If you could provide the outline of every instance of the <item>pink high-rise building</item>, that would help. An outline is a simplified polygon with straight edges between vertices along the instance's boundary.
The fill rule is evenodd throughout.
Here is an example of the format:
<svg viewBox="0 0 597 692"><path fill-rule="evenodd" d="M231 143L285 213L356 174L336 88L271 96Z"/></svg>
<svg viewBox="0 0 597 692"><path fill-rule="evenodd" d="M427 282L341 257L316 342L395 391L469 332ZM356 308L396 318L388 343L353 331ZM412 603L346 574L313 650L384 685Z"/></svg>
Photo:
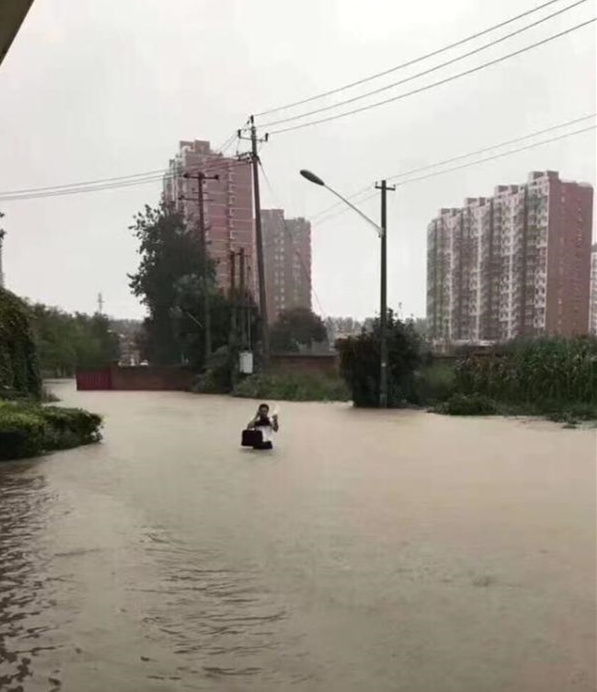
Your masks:
<svg viewBox="0 0 597 692"><path fill-rule="evenodd" d="M198 224L199 215L198 198L198 183L196 178L183 178L185 172L195 176L198 170L219 178L206 180L204 184L204 201L206 232L209 256L216 262L217 284L223 291L229 291L231 276L230 254L243 248L245 252L247 276L251 277L251 288L253 289L256 275L252 187L252 179L250 167L247 162L240 162L234 158L229 158L211 150L209 141L180 141L179 151L169 164L169 170L164 179L164 198L183 209L189 224Z"/></svg>
<svg viewBox="0 0 597 692"><path fill-rule="evenodd" d="M591 297L590 320L590 333L597 336L597 243L592 246L591 261Z"/></svg>
<svg viewBox="0 0 597 692"><path fill-rule="evenodd" d="M468 198L462 208L443 209L428 227L427 314L431 338L437 343L473 343L503 341L520 336L558 335L569 336L588 333L589 317L593 188L587 184L562 181L556 172L532 172L526 185L498 185L492 198Z"/></svg>
<svg viewBox="0 0 597 692"><path fill-rule="evenodd" d="M285 219L283 209L268 209L261 212L264 252L268 321L273 324L282 312L297 307L311 309L311 223L303 218Z"/></svg>

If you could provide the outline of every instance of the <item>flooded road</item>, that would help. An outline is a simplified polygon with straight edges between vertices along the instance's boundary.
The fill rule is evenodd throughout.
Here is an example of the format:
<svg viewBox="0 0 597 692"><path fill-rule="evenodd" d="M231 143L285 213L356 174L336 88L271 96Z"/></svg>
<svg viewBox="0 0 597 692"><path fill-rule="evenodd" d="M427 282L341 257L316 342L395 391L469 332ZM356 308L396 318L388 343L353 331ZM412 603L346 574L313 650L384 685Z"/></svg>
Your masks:
<svg viewBox="0 0 597 692"><path fill-rule="evenodd" d="M64 403L80 405L106 415L104 443L36 460L0 465L0 691L5 692L138 692L188 690L236 692L589 692L595 692L596 431L564 429L550 423L500 420L459 420L415 412L355 411L344 405L282 404L281 430L272 453L240 450L240 430L253 413L253 402L173 393L75 393L69 384L58 391Z"/></svg>

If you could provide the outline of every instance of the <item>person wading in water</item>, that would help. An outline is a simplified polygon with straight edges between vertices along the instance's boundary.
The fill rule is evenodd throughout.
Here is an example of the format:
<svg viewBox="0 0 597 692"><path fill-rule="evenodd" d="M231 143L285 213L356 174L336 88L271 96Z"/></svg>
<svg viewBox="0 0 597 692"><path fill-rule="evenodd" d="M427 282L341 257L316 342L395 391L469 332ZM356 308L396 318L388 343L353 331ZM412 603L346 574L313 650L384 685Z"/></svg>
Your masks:
<svg viewBox="0 0 597 692"><path fill-rule="evenodd" d="M273 449L272 441L273 433L278 431L279 427L277 412L270 416L269 411L269 405L263 402L259 407L257 413L247 426L247 429L260 431L262 435L262 442L253 445L254 449Z"/></svg>

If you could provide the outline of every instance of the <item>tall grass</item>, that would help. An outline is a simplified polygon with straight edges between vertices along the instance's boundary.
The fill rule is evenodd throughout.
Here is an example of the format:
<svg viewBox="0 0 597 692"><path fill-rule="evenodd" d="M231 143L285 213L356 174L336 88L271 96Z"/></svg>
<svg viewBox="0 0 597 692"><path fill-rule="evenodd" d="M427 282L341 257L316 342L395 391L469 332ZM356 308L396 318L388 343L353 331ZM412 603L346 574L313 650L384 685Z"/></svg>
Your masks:
<svg viewBox="0 0 597 692"><path fill-rule="evenodd" d="M252 375L241 382L236 389L236 396L247 398L283 400L290 401L349 401L350 393L344 381L338 376L327 375L316 373L301 373L279 372L277 373Z"/></svg>
<svg viewBox="0 0 597 692"><path fill-rule="evenodd" d="M466 394L480 394L501 402L556 408L574 404L597 404L597 339L588 337L574 339L550 338L528 341L516 341L503 347L496 355L464 357L455 368L455 387L458 392Z"/></svg>

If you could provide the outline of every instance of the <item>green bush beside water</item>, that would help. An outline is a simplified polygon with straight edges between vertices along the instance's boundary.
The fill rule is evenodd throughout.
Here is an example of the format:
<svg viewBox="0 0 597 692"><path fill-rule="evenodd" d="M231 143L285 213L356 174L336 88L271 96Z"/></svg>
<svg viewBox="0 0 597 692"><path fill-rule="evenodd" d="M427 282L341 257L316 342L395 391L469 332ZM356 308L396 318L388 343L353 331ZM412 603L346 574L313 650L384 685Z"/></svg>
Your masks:
<svg viewBox="0 0 597 692"><path fill-rule="evenodd" d="M40 396L42 386L36 347L30 319L30 312L26 304L11 292L0 288L0 397L7 398L31 397L36 398Z"/></svg>
<svg viewBox="0 0 597 692"><path fill-rule="evenodd" d="M452 393L446 398L426 402L435 405L435 411L455 415L487 415L491 413L499 413L505 415L535 415L544 416L552 420L571 423L597 419L597 339L589 337L580 337L573 339L551 338L514 341L499 348L491 355L466 355L457 361L453 369Z"/></svg>
<svg viewBox="0 0 597 692"><path fill-rule="evenodd" d="M475 395L455 394L447 400L439 404L433 411L449 415L462 416L479 416L494 415L498 413L498 407L492 400L482 395Z"/></svg>
<svg viewBox="0 0 597 692"><path fill-rule="evenodd" d="M411 404L431 406L444 402L450 398L455 392L456 378L453 365L441 361L437 361L424 366L415 373L414 388L414 396Z"/></svg>
<svg viewBox="0 0 597 692"><path fill-rule="evenodd" d="M71 448L100 441L101 416L82 410L54 407L43 407L34 403L0 401L0 461L37 456L47 452Z"/></svg>
<svg viewBox="0 0 597 692"><path fill-rule="evenodd" d="M335 376L315 373L273 373L268 375L259 374L250 376L238 384L235 394L240 397L269 400L267 399L294 401L350 401L350 393L347 386L339 376Z"/></svg>

